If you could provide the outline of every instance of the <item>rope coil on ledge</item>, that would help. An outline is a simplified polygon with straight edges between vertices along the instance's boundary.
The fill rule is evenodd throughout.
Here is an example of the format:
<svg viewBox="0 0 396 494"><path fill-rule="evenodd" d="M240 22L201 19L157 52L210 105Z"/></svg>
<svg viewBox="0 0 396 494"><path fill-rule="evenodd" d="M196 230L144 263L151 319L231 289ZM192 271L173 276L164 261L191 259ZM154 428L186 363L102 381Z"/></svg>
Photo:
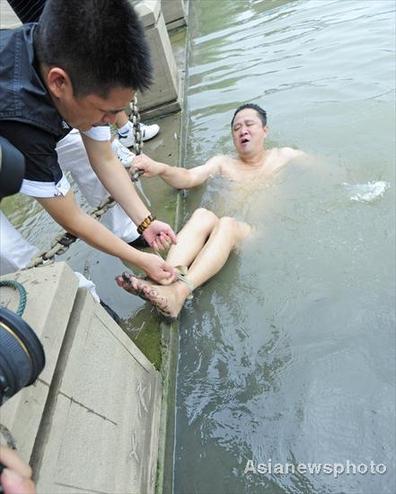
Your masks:
<svg viewBox="0 0 396 494"><path fill-rule="evenodd" d="M26 290L22 284L17 281L13 280L0 280L0 287L8 287L13 288L18 291L19 295L19 303L18 307L16 311L17 315L22 316L25 309L26 308L27 296Z"/></svg>

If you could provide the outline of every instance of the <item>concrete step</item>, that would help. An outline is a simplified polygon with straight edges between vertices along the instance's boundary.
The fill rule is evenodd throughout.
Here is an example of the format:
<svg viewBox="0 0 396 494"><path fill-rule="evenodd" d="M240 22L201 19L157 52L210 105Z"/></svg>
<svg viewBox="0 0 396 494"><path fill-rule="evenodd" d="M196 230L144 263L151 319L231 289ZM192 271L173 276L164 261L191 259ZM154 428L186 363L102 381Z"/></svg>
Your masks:
<svg viewBox="0 0 396 494"><path fill-rule="evenodd" d="M1 408L1 422L12 431L22 457L32 464L38 492L56 494L76 492L154 493L157 465L161 400L162 395L160 374L114 321L85 289L77 289L77 279L66 263L56 263L52 265L20 272L3 278L19 280L28 292L27 306L23 317L36 331L43 344L47 358L47 364L37 383L22 390ZM1 287L0 301L13 311L17 308L16 292Z"/></svg>

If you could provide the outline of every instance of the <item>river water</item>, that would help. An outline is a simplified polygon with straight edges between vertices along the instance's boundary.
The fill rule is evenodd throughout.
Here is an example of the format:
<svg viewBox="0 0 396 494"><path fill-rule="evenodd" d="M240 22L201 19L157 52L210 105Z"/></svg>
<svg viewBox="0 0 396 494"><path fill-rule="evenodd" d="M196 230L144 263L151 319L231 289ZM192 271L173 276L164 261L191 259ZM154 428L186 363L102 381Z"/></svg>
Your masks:
<svg viewBox="0 0 396 494"><path fill-rule="evenodd" d="M230 259L222 271L195 294L182 313L180 357L178 367L174 494L396 493L395 476L395 168L394 61L395 3L387 0L298 0L195 0L190 3L187 166L200 164L214 154L232 152L229 122L237 105L255 101L268 111L270 132L268 146L294 146L311 154L310 163L293 163L269 180L241 187L218 177L197 191L188 192L186 216L200 204L220 214L232 214L255 225L255 234Z"/></svg>

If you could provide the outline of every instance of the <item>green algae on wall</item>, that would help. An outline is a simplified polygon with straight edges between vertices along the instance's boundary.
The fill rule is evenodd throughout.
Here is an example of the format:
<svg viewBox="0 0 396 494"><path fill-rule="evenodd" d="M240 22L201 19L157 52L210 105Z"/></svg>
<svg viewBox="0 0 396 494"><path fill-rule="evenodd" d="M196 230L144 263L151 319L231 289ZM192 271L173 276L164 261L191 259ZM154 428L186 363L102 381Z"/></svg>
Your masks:
<svg viewBox="0 0 396 494"><path fill-rule="evenodd" d="M142 352L152 363L157 370L161 369L162 358L161 339L161 330L157 314L153 311L148 311L146 307L141 308L133 318L122 320L121 325L122 328Z"/></svg>

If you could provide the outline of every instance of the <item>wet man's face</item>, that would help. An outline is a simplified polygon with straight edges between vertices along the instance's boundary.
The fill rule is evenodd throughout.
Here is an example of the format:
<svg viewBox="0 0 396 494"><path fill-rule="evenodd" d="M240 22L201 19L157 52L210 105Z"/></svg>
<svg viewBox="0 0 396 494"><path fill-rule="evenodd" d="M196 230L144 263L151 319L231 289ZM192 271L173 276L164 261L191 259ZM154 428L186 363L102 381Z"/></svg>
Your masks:
<svg viewBox="0 0 396 494"><path fill-rule="evenodd" d="M264 140L267 135L267 126L264 127L262 122L257 112L253 109L248 108L238 112L234 120L232 130L232 134L234 145L239 155L242 156L253 154L260 151L263 147Z"/></svg>

